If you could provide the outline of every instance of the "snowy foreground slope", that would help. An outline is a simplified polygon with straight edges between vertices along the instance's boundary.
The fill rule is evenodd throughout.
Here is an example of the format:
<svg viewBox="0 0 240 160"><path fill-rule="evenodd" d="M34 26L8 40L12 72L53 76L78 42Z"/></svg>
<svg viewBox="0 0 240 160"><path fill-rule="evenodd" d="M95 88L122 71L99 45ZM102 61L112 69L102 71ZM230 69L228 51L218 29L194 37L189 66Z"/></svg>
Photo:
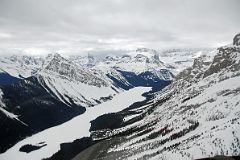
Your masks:
<svg viewBox="0 0 240 160"><path fill-rule="evenodd" d="M121 93L117 95L110 101L105 102L100 104L93 108L87 108L86 112L61 125L50 128L32 136L25 139L21 141L11 148L6 152L0 155L0 160L8 160L13 159L26 160L33 159L35 160L49 157L60 149L60 144L66 142L70 142L76 139L81 138L87 136L91 136L89 131L90 127L90 122L99 116L108 113L121 111L121 110L130 106L133 102L141 101L145 99L142 94L151 90L151 88L143 87L137 87L128 91ZM38 146L44 146L37 150L33 151L29 153L21 152L18 150L23 146L28 144Z"/></svg>
<svg viewBox="0 0 240 160"><path fill-rule="evenodd" d="M139 111L140 115L136 115L135 118L142 115L140 119L124 127L111 131L116 134L122 133L123 136L116 136L95 145L80 153L74 160L82 159L80 160L95 159L157 159L164 159L168 160L175 159L195 159L216 156L214 155L240 156L240 49L239 42L239 35L234 38L234 45L225 46L218 49L214 56L202 55L198 58L194 60L193 66L181 72L173 83L157 94L156 98L139 108L131 109ZM126 122L134 118L131 115L125 118Z"/></svg>

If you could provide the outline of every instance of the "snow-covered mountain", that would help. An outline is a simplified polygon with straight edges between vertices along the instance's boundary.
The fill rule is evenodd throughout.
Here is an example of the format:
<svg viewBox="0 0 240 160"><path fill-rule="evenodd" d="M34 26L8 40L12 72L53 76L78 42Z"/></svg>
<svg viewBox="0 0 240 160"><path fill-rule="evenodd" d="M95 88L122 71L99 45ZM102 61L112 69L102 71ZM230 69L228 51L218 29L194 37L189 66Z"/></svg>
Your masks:
<svg viewBox="0 0 240 160"><path fill-rule="evenodd" d="M160 90L180 72L185 69L189 67L193 64L194 59L202 55L213 55L215 51L212 49L203 49L205 48L197 49L176 49L156 51L156 50L145 48L139 48L134 51L130 51L121 55L110 55L103 57L99 57L91 55L85 56L70 56L70 60L78 64L80 64L84 67L93 69L100 70L116 83L116 85L122 88L127 89L136 86L150 86L156 88L155 90Z"/></svg>
<svg viewBox="0 0 240 160"><path fill-rule="evenodd" d="M129 89L133 87L140 86L150 86L154 88L154 90L160 90L170 83L174 76L171 72L160 59L159 54L155 50L144 48L140 48L135 51L133 51L123 55L114 55L116 56L111 55L104 57L100 58L96 58L92 56L88 55L87 57L78 57L74 56L69 58L76 63L80 63L87 68L90 68L95 70L99 70L114 82L115 86L125 89Z"/></svg>
<svg viewBox="0 0 240 160"><path fill-rule="evenodd" d="M199 49L172 49L159 51L159 55L161 59L167 67L168 68L170 69L172 73L176 75L183 70L191 66L192 66L194 59L204 54L214 55L214 53L211 53L216 51L214 49L202 48L201 48Z"/></svg>
<svg viewBox="0 0 240 160"><path fill-rule="evenodd" d="M122 155L127 156L121 158L130 158L139 157L144 159L148 153L139 150L135 150L130 146L135 146L141 148L145 148L152 145L161 146L163 141L167 144L176 142L169 138L174 137L184 133L183 137L185 136L185 132L192 131L205 121L195 120L202 116L206 109L205 104L218 102L218 99L205 101L199 104L187 104L194 98L202 94L213 94L208 90L213 90L216 84L222 86L221 81L225 81L222 90L227 90L225 83L228 83L226 76L238 75L238 68L229 72L228 67L238 65L234 60L238 59L233 53L239 53L238 38L234 38L234 45L223 47L217 51L208 52L205 50L201 51L197 50L178 50L159 52L151 49L141 48L123 55L114 56L110 55L102 58L97 58L93 56L79 57L81 56L72 56L65 58L58 54L51 54L44 58L33 57L29 56L9 56L1 57L0 62L0 128L2 129L0 133L0 139L3 144L0 148L1 152L5 151L21 139L46 129L63 123L70 120L86 111L99 104L105 105L106 101L111 101L117 94L138 86L153 87L152 92L144 95L149 99L143 102L135 104L131 107L118 113L114 114L114 118L107 118L113 114L100 115L101 111L97 115L101 117L95 117L91 119L91 143L95 143L95 140L101 140L107 137L122 135L129 135L122 140L118 141L113 146L111 140L108 142L112 145L102 147L103 152L108 151L104 156L118 156L118 152ZM195 119L189 118L188 114L192 115L189 110L197 108ZM157 94L152 95L152 93L161 90L170 84L174 80L173 84ZM236 80L229 78L229 82L237 86ZM220 106L226 102L221 102L215 104ZM66 142L70 142L63 139L57 143ZM119 150L115 149L116 146L120 147ZM155 139L157 144L152 144ZM150 151L156 149L150 147ZM135 154L127 154L132 151ZM126 147L128 150L120 149ZM107 120L107 123L100 122ZM178 123L177 120L183 120ZM201 107L193 107L198 105ZM107 126L111 128L103 128ZM225 52L230 55L225 55Z"/></svg>
<svg viewBox="0 0 240 160"><path fill-rule="evenodd" d="M134 72L135 74L139 74L147 71L158 70L162 69L166 69L166 68L163 63L163 62L160 61L158 53L154 50L143 48L139 48L134 52L130 52L127 54L120 56L107 56L103 61L99 62L96 64L96 68L99 68L106 72L109 70L105 70L103 69L113 68L124 71L130 72Z"/></svg>
<svg viewBox="0 0 240 160"><path fill-rule="evenodd" d="M2 144L0 150L2 152L22 138L45 129L65 122L76 116L85 112L85 107L91 107L101 103L112 99L117 94L122 91L122 89L116 88L106 76L97 71L89 69L87 70L80 66L64 58L58 54L48 55L44 60L35 57L21 56L14 56L4 59L0 67L2 71L0 75L1 104L0 108L1 120L0 126L1 130L0 137Z"/></svg>
<svg viewBox="0 0 240 160"><path fill-rule="evenodd" d="M65 58L58 54L50 54L46 57L34 57L22 55L5 56L1 58L0 68L1 70L0 76L1 104L0 112L2 120L1 125L2 131L0 136L5 145L1 146L0 151L4 151L19 140L25 137L42 130L62 123L84 112L86 107L91 107L112 99L116 94L137 86L151 86L155 87L159 90L171 83L172 77L171 73L165 68L163 63L159 59L154 50L145 50L136 50L136 55L116 57L107 57L102 60L95 60L94 57L88 56L88 61L83 61L87 58ZM134 70L135 67L139 70Z"/></svg>
<svg viewBox="0 0 240 160"><path fill-rule="evenodd" d="M29 56L25 55L14 55L6 56L8 55L4 55L0 57L0 73L3 72L7 73L12 76L18 78L26 78L31 76L32 75L33 75L40 70L44 61L44 58L40 57Z"/></svg>
<svg viewBox="0 0 240 160"><path fill-rule="evenodd" d="M95 105L99 103L106 97L110 98L120 90L114 87L106 76L95 70L85 69L79 64L74 63L69 60L64 58L60 55L56 53L48 55L45 59L27 56L17 56L3 57L0 65L1 71L1 80L9 81L10 79L15 80L27 78L32 76L37 77L38 80L45 89L52 93L64 102L69 102L69 98L70 98L80 105L84 106L88 106ZM4 82L0 83L3 84Z"/></svg>
<svg viewBox="0 0 240 160"><path fill-rule="evenodd" d="M4 153L0 155L0 159L3 160L13 159L26 160L30 159L39 160L49 157L60 149L62 143L70 142L76 139L85 137L90 136L90 131L92 120L96 119L97 117L102 115L120 111L126 108L132 104L137 101L141 101L145 99L142 94L151 90L151 87L137 87L121 93L117 95L110 101L101 104L95 107L86 108L86 112L72 119L67 122L62 124L45 130L32 136L25 139L19 142L11 148ZM85 144L82 144L82 147L85 147ZM63 157L59 159L64 159Z"/></svg>
<svg viewBox="0 0 240 160"><path fill-rule="evenodd" d="M116 94L121 91L113 85L105 75L95 70L87 69L84 68L79 65L74 63L69 60L62 57L58 54L49 55L43 65L43 69L37 74L37 77L41 83L47 90L55 95L65 103L72 103L69 101L73 101L77 104L85 107L89 106L93 106L102 102L105 100L110 99Z"/></svg>
<svg viewBox="0 0 240 160"><path fill-rule="evenodd" d="M174 82L156 94L154 99L138 103L114 116L121 119L116 121L114 127L107 127L108 125L101 125L92 130L92 139L95 140L107 139L93 145L76 156L73 160L102 159L192 159L212 157L217 155L234 156L239 156L240 152L240 142L239 144L240 135L240 46L238 43L240 39L238 34L234 39L233 45L230 45L218 48L214 55L204 54L194 60L194 64L179 74Z"/></svg>

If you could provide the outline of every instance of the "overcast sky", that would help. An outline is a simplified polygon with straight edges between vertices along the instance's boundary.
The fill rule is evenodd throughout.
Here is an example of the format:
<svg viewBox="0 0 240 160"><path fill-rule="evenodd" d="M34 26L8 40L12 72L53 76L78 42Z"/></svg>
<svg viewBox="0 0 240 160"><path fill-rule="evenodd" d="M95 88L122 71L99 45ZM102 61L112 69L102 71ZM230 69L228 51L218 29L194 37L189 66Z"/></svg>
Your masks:
<svg viewBox="0 0 240 160"><path fill-rule="evenodd" d="M28 52L42 53L46 51L57 51L69 53L80 53L86 51L90 52L104 50L131 50L140 47L145 47L157 49L188 47L216 47L225 44L231 43L233 36L240 31L240 0L0 0L0 50L6 50L19 49Z"/></svg>

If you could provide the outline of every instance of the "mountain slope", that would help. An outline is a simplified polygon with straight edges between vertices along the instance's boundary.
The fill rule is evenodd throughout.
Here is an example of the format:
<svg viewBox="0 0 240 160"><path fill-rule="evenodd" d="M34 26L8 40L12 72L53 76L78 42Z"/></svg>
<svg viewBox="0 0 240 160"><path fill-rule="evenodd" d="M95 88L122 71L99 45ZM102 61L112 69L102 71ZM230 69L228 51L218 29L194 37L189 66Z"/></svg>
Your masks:
<svg viewBox="0 0 240 160"><path fill-rule="evenodd" d="M167 69L163 62L160 61L158 54L155 50L145 49L147 48L142 48L135 51L136 52L131 52L127 54L120 56L108 56L101 60L96 61L96 62L90 66L96 70L100 70L106 75L114 82L115 86L125 89L129 89L133 87L140 86L148 86L153 87L153 91L160 90L169 84L170 84L174 76L169 69Z"/></svg>
<svg viewBox="0 0 240 160"><path fill-rule="evenodd" d="M133 120L133 122L120 128L112 130L108 139L89 148L78 155L74 160L78 160L80 156L83 160L90 159L179 159L195 159L207 157L212 157L216 155L237 156L240 154L240 145L239 141L240 137L240 107L240 46L233 43L234 45L225 46L218 49L215 56L212 59L204 55L195 60L193 66L185 70L177 76L174 82L156 95L156 98L150 101L146 104L140 107L132 109L132 111L137 111L141 114L130 115L125 117L126 123ZM103 130L99 130L100 135L109 135ZM234 38L234 41L238 41L238 38ZM93 151L98 152L92 155Z"/></svg>
<svg viewBox="0 0 240 160"><path fill-rule="evenodd" d="M105 102L95 107L90 107L86 108L86 112L83 114L78 116L67 122L57 126L48 129L34 135L23 140L19 142L11 148L4 153L0 155L0 159L4 160L13 159L17 159L24 160L33 159L35 160L49 157L60 149L60 144L65 142L70 142L78 138L82 138L90 135L91 121L101 115L120 111L135 102L140 101L146 99L141 95L145 92L149 92L151 88L143 87L137 87L139 88L134 88L128 91L120 93L113 98L113 100ZM22 148L29 146L36 147L33 149L27 150Z"/></svg>
<svg viewBox="0 0 240 160"><path fill-rule="evenodd" d="M168 68L169 68L174 75L176 75L183 70L187 68L192 66L194 59L197 58L202 55L214 55L216 51L212 49L209 49L201 48L199 49L176 49L164 50L159 52L159 55L161 59L167 67Z"/></svg>
<svg viewBox="0 0 240 160"><path fill-rule="evenodd" d="M113 97L116 94L121 91L113 86L106 76L96 71L88 69L84 69L84 68L62 57L58 53L53 55L49 55L45 63L43 68L37 75L39 81L48 91L52 93L65 103L70 103L69 98L79 105L86 107L93 106Z"/></svg>
<svg viewBox="0 0 240 160"><path fill-rule="evenodd" d="M106 77L102 76L97 72L94 72L90 70L85 70L57 54L47 56L42 65L42 66L38 71L27 78L23 78L22 76L15 77L11 75L18 75L13 73L19 73L19 71L24 71L25 65L21 68L16 62L16 66L11 66L12 62L8 65L12 67L10 74L4 72L0 74L1 78L0 82L1 98L0 115L1 113L1 133L0 140L3 142L0 148L0 152L4 152L18 141L28 136L48 128L65 122L76 116L85 112L85 107L91 107L111 99L122 90L117 89L108 81Z"/></svg>
<svg viewBox="0 0 240 160"><path fill-rule="evenodd" d="M25 78L29 77L33 75L40 70L44 61L44 58L38 57L29 56L25 55L12 55L8 56L1 56L0 59L0 71L7 73L12 76L18 78Z"/></svg>
<svg viewBox="0 0 240 160"><path fill-rule="evenodd" d="M62 102L56 97L50 94L42 86L35 77L32 77L24 80L21 80L17 83L9 85L1 86L0 87L2 91L2 102L3 106L0 106L1 111L1 119L3 119L0 124L1 126L1 134L0 138L1 142L6 142L1 144L1 152L5 151L6 149L25 137L42 130L62 123L82 113L86 110L82 107L73 103L72 102L71 107Z"/></svg>

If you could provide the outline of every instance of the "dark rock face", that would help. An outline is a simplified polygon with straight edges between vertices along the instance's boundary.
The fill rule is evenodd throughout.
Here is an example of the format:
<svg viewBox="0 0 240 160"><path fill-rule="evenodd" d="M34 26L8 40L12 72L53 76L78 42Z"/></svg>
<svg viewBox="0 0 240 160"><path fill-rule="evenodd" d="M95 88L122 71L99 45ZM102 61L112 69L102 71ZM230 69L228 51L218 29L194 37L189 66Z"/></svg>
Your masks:
<svg viewBox="0 0 240 160"><path fill-rule="evenodd" d="M223 69L224 69L228 68L230 72L231 71L236 71L240 69L240 64L238 63L236 63L236 59L235 59L238 55L240 51L240 48L236 47L222 47L218 49L219 51L219 53L214 57L213 61L208 70L204 73L204 77L206 77L214 73L217 73Z"/></svg>
<svg viewBox="0 0 240 160"><path fill-rule="evenodd" d="M1 112L0 113L0 129L1 127L0 136L0 143L1 141L0 149L0 153L2 153L6 151L9 148L14 145L17 141L22 139L26 137L28 135L30 135L31 131L29 127L20 122L15 119L12 119L7 116Z"/></svg>
<svg viewBox="0 0 240 160"><path fill-rule="evenodd" d="M118 79L113 76L112 76L109 74L106 75L106 76L111 79L114 83L114 85L125 90L128 90L134 87L135 86L133 86L130 84L126 84L125 82Z"/></svg>
<svg viewBox="0 0 240 160"><path fill-rule="evenodd" d="M233 38L233 45L235 46L226 46L218 48L219 53L214 57L213 61L208 70L204 73L204 77L206 77L214 73L217 73L223 69L227 68L230 71L236 71L240 69L240 64L236 62L238 55L239 57L240 48L238 47L240 44L240 33Z"/></svg>
<svg viewBox="0 0 240 160"><path fill-rule="evenodd" d="M0 87L3 93L3 101L7 107L6 106L6 110L18 116L19 121L15 119L12 119L3 114L2 116L0 112L0 126L1 130L0 135L0 141L1 143L0 152L3 152L7 149L12 146L18 141L37 132L41 131L45 129L65 122L76 116L85 112L85 108L77 105L73 103L70 107L66 104L59 100L44 89L42 85L38 81L36 77L30 77L32 78L25 79L11 85L5 85Z"/></svg>
<svg viewBox="0 0 240 160"><path fill-rule="evenodd" d="M18 82L20 80L22 79L17 78L12 76L7 73L0 73L0 85L8 85Z"/></svg>
<svg viewBox="0 0 240 160"><path fill-rule="evenodd" d="M59 124L60 121L63 122L70 119L68 116L73 117L77 115L85 112L85 108L72 104L71 107L60 101L55 97L48 93L42 86L35 77L28 78L30 79L23 80L16 84L1 87L3 94L3 100L7 107L8 111L16 115L20 115L19 119L28 125L31 129L36 130L41 130L54 125Z"/></svg>
<svg viewBox="0 0 240 160"><path fill-rule="evenodd" d="M85 138L78 139L74 141L69 143L65 143L61 144L60 149L57 153L55 153L52 157L44 159L45 160L70 160L76 156L79 153L90 146L96 143L97 142L91 141L93 140L89 137L83 137Z"/></svg>
<svg viewBox="0 0 240 160"><path fill-rule="evenodd" d="M92 121L91 120L91 124L90 131L106 129L112 129L110 130L117 128L118 128L122 125L120 124L124 121L122 121L124 117L124 115L113 113L108 113L110 114L103 115L99 117Z"/></svg>
<svg viewBox="0 0 240 160"><path fill-rule="evenodd" d="M228 156L218 155L218 156L206 158L198 159L196 160L239 160L240 158L240 156Z"/></svg>
<svg viewBox="0 0 240 160"><path fill-rule="evenodd" d="M132 85L128 87L134 86L135 87L139 86L152 87L153 89L153 91L158 91L162 89L168 85L173 81L169 80L165 80L161 79L157 76L149 71L144 72L138 75L134 74L136 73L124 71L118 70L122 75L128 82L128 83ZM172 74L168 72L170 71L165 70L161 70L160 72L163 76L167 76L163 78L165 78L167 79L168 74Z"/></svg>
<svg viewBox="0 0 240 160"><path fill-rule="evenodd" d="M233 40L233 45L239 46L240 44L240 33L236 35Z"/></svg>
<svg viewBox="0 0 240 160"><path fill-rule="evenodd" d="M29 153L33 151L37 150L47 145L45 144L39 144L38 146L32 145L27 144L27 145L22 146L19 151Z"/></svg>
<svg viewBox="0 0 240 160"><path fill-rule="evenodd" d="M110 78L114 83L114 85L120 88L122 88L126 90L128 90L134 87L143 86L148 87L152 87L154 92L162 89L171 83L170 76L174 77L173 76L172 73L165 69L161 69L159 72L159 74L161 74L164 79L162 79L156 75L156 74L149 71L143 72L137 75L136 73L127 71L117 70L127 81L128 83L125 82L120 80L109 74L107 74L108 78Z"/></svg>

